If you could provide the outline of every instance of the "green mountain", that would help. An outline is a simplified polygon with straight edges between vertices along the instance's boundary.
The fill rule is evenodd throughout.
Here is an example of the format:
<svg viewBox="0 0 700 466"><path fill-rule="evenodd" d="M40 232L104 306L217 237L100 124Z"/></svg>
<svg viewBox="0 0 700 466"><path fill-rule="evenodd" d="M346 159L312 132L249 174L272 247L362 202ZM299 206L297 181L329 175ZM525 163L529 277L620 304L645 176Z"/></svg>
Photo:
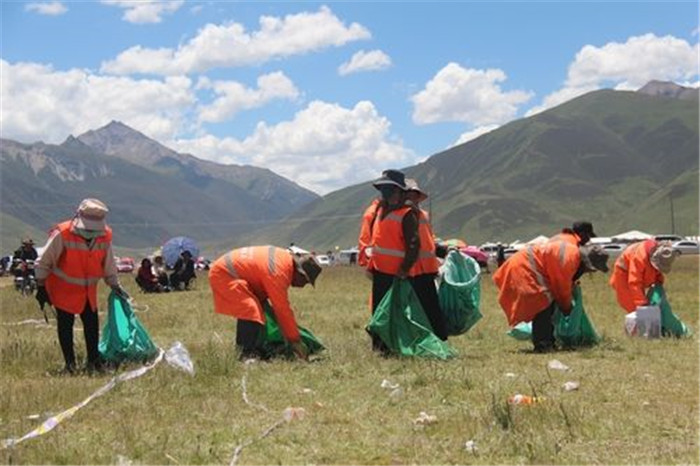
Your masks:
<svg viewBox="0 0 700 466"><path fill-rule="evenodd" d="M114 231L116 246L153 249L172 236L187 235L200 242L238 236L280 218L319 196L267 170L250 167L223 166L174 152L119 123L113 123L84 137L91 145L71 136L61 145L39 143L24 144L4 139L0 141L0 209L2 224L2 248L13 248L25 234L34 236L38 244L43 242L47 230L55 223L71 217L80 200L86 197L96 197L106 202L110 209L108 220ZM142 159L129 161L128 155ZM111 155L103 152L108 147Z"/></svg>
<svg viewBox="0 0 700 466"><path fill-rule="evenodd" d="M658 233L698 234L698 90L683 88L671 83L657 84L633 92L604 90L592 92L534 116L514 121L476 139L434 155L421 164L403 169L407 176L414 178L431 196L422 206L431 212L435 234L444 238L461 237L472 245L491 240L509 241L528 240L540 234L551 235L577 219L591 219L598 234L604 236L635 229ZM273 228L267 228L246 239L284 244L293 241L305 247L323 250L339 245L345 247L356 244L362 212L376 194L369 182L331 193L311 203Z"/></svg>

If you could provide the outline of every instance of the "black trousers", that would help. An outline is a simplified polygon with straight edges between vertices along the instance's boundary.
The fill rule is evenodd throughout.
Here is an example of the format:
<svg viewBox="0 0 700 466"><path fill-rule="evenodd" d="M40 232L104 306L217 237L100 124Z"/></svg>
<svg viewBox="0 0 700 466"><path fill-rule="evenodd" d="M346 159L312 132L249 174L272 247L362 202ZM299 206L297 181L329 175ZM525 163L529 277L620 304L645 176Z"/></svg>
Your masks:
<svg viewBox="0 0 700 466"><path fill-rule="evenodd" d="M444 341L448 338L446 321L441 309L435 284L436 274L424 274L409 279L418 298L429 320L435 334L437 336Z"/></svg>
<svg viewBox="0 0 700 466"><path fill-rule="evenodd" d="M79 314L83 325L84 335L87 352L87 356L88 366L93 366L99 363L99 353L98 349L99 337L99 320L97 311L92 311L88 301L83 312ZM66 367L71 368L75 368L75 357L73 337L73 331L75 315L60 309L56 309L57 317L57 326L59 343L65 360Z"/></svg>
<svg viewBox="0 0 700 466"><path fill-rule="evenodd" d="M239 348L242 358L249 357L259 357L266 356L261 353L260 345L264 334L265 326L257 322L247 320L237 319L236 336L236 346Z"/></svg>
<svg viewBox="0 0 700 466"><path fill-rule="evenodd" d="M394 281L395 277L394 275L387 274L375 271L373 271L372 278L372 315L376 311L377 307L390 288ZM369 332L372 340L372 346L373 350L382 352L383 353L388 353L389 349L384 343L378 335Z"/></svg>
<svg viewBox="0 0 700 466"><path fill-rule="evenodd" d="M553 301L549 306L536 315L532 322L532 341L535 351L545 351L553 349L555 344L553 317L556 304Z"/></svg>

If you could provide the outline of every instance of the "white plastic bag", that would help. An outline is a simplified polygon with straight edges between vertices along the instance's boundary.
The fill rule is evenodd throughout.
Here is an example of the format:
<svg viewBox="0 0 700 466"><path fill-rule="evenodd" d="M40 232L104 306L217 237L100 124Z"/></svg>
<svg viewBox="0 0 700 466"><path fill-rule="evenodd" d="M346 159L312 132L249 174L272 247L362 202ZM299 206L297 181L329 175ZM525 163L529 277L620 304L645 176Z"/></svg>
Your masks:
<svg viewBox="0 0 700 466"><path fill-rule="evenodd" d="M638 306L634 312L627 314L625 321L625 330L628 335L635 336L640 336L646 338L659 338L661 335L661 314L659 306Z"/></svg>
<svg viewBox="0 0 700 466"><path fill-rule="evenodd" d="M175 342L171 348L166 351L165 356L166 361L173 367L183 370L193 376L194 374L194 367L188 351L180 341Z"/></svg>

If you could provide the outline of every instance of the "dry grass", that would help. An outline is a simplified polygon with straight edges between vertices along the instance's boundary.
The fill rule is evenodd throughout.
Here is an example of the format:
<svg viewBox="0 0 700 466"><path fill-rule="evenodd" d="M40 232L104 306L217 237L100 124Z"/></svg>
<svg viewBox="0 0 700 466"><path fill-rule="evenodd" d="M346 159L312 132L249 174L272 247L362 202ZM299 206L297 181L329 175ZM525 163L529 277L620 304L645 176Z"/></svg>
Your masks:
<svg viewBox="0 0 700 466"><path fill-rule="evenodd" d="M506 324L489 275L482 280L482 320L467 334L451 340L460 356L450 361L383 359L372 354L365 331L369 283L358 269L342 267L324 270L315 288L291 291L299 322L314 332L328 348L321 360L309 364L281 361L246 366L236 361L233 352L234 320L214 314L206 277L200 276L195 292L147 296L137 292L132 277L123 280L139 305L150 308L139 316L157 344L166 348L179 339L190 350L196 369L195 378L162 364L141 378L123 383L47 434L0 453L3 464L109 464L130 462L142 464L229 464L236 446L259 437L290 406L306 408L306 418L286 424L241 451L240 464L698 464L698 330L699 290L697 258L683 257L665 286L674 310L694 331L693 339L649 341L624 337L623 316L603 275L583 279L584 306L604 339L595 349L543 355L529 353L530 345L508 337ZM40 423L28 415L56 413L79 402L108 381L109 377L58 377L50 374L62 366L55 328L24 326L1 327L0 439L24 435ZM9 287L0 288L3 324L41 316L33 300L23 299ZM504 400L515 392L543 395L547 400L539 405L509 407ZM435 424L417 428L412 422L423 410L439 419ZM380 384L384 378L402 386L403 394L394 398ZM555 357L572 368L568 373L546 369L547 362ZM241 384L245 374L249 399L268 408L268 412L243 402ZM561 385L570 379L580 382L579 391L565 392ZM76 333L78 352L84 354L82 333ZM470 452L463 445L473 440L478 450Z"/></svg>

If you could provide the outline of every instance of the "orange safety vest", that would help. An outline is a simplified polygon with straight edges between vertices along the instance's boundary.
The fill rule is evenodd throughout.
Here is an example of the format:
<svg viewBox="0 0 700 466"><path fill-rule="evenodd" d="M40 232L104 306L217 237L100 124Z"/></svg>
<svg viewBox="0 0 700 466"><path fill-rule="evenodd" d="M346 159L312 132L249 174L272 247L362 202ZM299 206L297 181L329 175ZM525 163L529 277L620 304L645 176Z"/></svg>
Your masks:
<svg viewBox="0 0 700 466"><path fill-rule="evenodd" d="M498 300L508 320L509 325L513 326L520 322L532 321L537 314L555 301L560 308L570 309L573 289L573 278L580 264L580 249L566 241L552 241L543 244L531 245L519 251L506 261L493 275L493 280L499 290Z"/></svg>
<svg viewBox="0 0 700 466"><path fill-rule="evenodd" d="M104 235L95 238L93 248L89 249L87 241L72 231L72 219L58 224L56 228L62 237L64 249L57 263L47 278L45 283L46 289L54 306L58 309L74 314L83 313L87 299L92 310L97 312L97 283L105 276L104 262L112 240L112 230L108 226Z"/></svg>
<svg viewBox="0 0 700 466"><path fill-rule="evenodd" d="M651 250L658 244L653 240L647 240L628 246L617 259L609 283L616 293L617 300L621 307L628 313L634 312L637 306L645 306L648 302L644 291L655 283L664 284L664 275L654 267L650 261Z"/></svg>
<svg viewBox="0 0 700 466"><path fill-rule="evenodd" d="M379 199L374 199L364 212L362 220L358 242L359 253L358 254L358 265L363 266L367 266L369 262L369 259L366 254L366 250L371 244L372 233L374 224L378 213L380 201Z"/></svg>
<svg viewBox="0 0 700 466"><path fill-rule="evenodd" d="M581 238L575 233L562 232L550 238L548 241L566 241L573 245L578 246L580 245Z"/></svg>
<svg viewBox="0 0 700 466"><path fill-rule="evenodd" d="M438 272L440 264L435 253L435 244L433 232L429 220L428 213L420 208L418 213L419 227L420 250L418 260L411 268L408 274L410 276L414 276L426 274L434 274Z"/></svg>
<svg viewBox="0 0 700 466"><path fill-rule="evenodd" d="M292 255L288 250L267 245L246 247L235 249L223 255L212 264L209 274L210 287L213 293L215 313L233 316L238 319L253 321L262 324L266 323L262 303L268 299L284 337L291 342L299 341L300 335L294 314L288 299L288 290L292 283L295 265Z"/></svg>
<svg viewBox="0 0 700 466"><path fill-rule="evenodd" d="M383 208L379 209L372 236L372 255L369 261L368 269L391 275L397 274L403 262L405 255L405 239L403 235L402 226L403 218L412 208L404 206L390 212L383 218Z"/></svg>

